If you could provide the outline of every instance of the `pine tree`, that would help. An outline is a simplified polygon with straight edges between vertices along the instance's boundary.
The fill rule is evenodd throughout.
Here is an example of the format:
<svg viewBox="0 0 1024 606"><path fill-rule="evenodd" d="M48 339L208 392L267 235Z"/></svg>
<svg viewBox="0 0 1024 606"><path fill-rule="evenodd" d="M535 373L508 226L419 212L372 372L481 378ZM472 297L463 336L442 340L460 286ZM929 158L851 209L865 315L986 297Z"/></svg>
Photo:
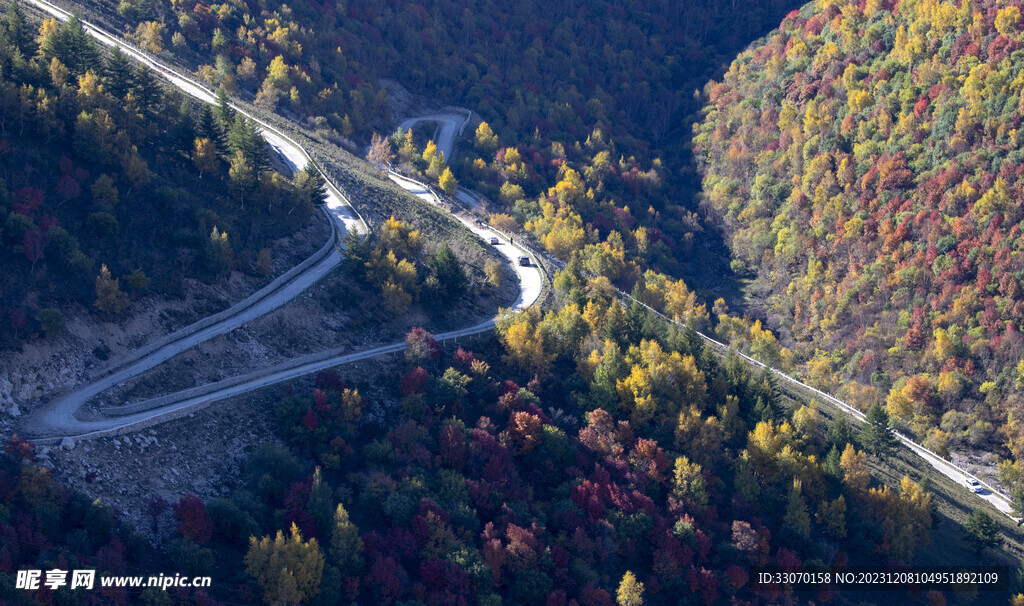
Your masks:
<svg viewBox="0 0 1024 606"><path fill-rule="evenodd" d="M132 92L137 100L140 108L145 112L150 112L154 111L158 101L162 95L161 89L152 71L148 66L141 64L136 71L132 85Z"/></svg>
<svg viewBox="0 0 1024 606"><path fill-rule="evenodd" d="M199 115L196 124L196 132L198 137L208 139L215 144L218 150L225 150L225 146L224 131L214 116L213 111L209 105L204 103L199 110Z"/></svg>
<svg viewBox="0 0 1024 606"><path fill-rule="evenodd" d="M605 320L604 326L601 335L603 340L611 340L620 344L624 343L626 331L626 319L621 306L614 302L610 305L604 320Z"/></svg>
<svg viewBox="0 0 1024 606"><path fill-rule="evenodd" d="M222 85L217 92L217 105L216 114L222 129L227 131L234 124L235 118L235 111L230 105L230 99L227 91Z"/></svg>
<svg viewBox="0 0 1024 606"><path fill-rule="evenodd" d="M833 478L840 479L842 478L842 470L840 466L841 454L837 446L833 446L828 453L823 464L823 471L829 476Z"/></svg>
<svg viewBox="0 0 1024 606"><path fill-rule="evenodd" d="M120 49L120 47L115 47L107 59L105 73L105 80L108 92L119 100L123 100L126 94L134 88L134 76L131 63L127 56Z"/></svg>
<svg viewBox="0 0 1024 606"><path fill-rule="evenodd" d="M295 180L296 187L304 192L310 202L315 205L325 204L328 194L328 190L326 180L311 159L307 164L305 168L296 175Z"/></svg>
<svg viewBox="0 0 1024 606"><path fill-rule="evenodd" d="M898 441L891 428L888 413L880 404L876 403L871 406L866 414L866 426L862 429L861 437L866 448L878 457L886 458L896 446Z"/></svg>
<svg viewBox="0 0 1024 606"><path fill-rule="evenodd" d="M8 39L24 56L31 57L36 51L32 29L26 22L24 14L22 10L20 1L16 0L9 3L3 22L3 27Z"/></svg>
<svg viewBox="0 0 1024 606"><path fill-rule="evenodd" d="M251 164L255 176L259 175L269 167L269 155L266 148L266 142L258 132L254 123L241 114L236 114L227 136L227 145L229 150L235 154L242 153Z"/></svg>
<svg viewBox="0 0 1024 606"><path fill-rule="evenodd" d="M986 548L998 548L1003 542L998 526L986 512L978 510L971 514L964 529L967 533L966 541L971 545L975 553L979 554Z"/></svg>
<svg viewBox="0 0 1024 606"><path fill-rule="evenodd" d="M737 462L734 480L734 487L739 494L750 503L756 503L760 494L760 487L754 474L752 466L750 462L748 453L744 450Z"/></svg>
<svg viewBox="0 0 1024 606"><path fill-rule="evenodd" d="M94 70L100 66L100 58L91 38L86 31L78 15L73 15L60 28L58 35L57 57L77 75L81 75L90 70Z"/></svg>
<svg viewBox="0 0 1024 606"><path fill-rule="evenodd" d="M436 278L438 285L438 291L436 295L436 303L444 308L450 307L461 297L465 294L467 287L467 280L461 264L447 243L442 243L430 260L429 264L432 274Z"/></svg>
<svg viewBox="0 0 1024 606"><path fill-rule="evenodd" d="M826 436L826 443L840 450L845 449L846 444L852 442L853 438L853 433L849 421L844 417L841 416L832 423Z"/></svg>

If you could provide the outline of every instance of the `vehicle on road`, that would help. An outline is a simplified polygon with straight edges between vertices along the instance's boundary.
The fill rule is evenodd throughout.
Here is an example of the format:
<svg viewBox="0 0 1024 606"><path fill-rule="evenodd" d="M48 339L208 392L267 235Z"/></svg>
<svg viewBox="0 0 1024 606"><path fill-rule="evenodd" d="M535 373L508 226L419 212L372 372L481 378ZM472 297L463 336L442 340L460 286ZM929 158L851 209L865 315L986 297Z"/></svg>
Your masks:
<svg viewBox="0 0 1024 606"><path fill-rule="evenodd" d="M496 246L499 244L499 239L496 237L491 237L490 240L490 244Z"/></svg>
<svg viewBox="0 0 1024 606"><path fill-rule="evenodd" d="M531 265L530 260L531 259L527 256L524 255L519 257L518 262L519 260L519 265L522 266L528 267Z"/></svg>
<svg viewBox="0 0 1024 606"><path fill-rule="evenodd" d="M983 489L978 480L972 479L974 478L970 478L966 481L966 485L971 492L976 493L981 493Z"/></svg>

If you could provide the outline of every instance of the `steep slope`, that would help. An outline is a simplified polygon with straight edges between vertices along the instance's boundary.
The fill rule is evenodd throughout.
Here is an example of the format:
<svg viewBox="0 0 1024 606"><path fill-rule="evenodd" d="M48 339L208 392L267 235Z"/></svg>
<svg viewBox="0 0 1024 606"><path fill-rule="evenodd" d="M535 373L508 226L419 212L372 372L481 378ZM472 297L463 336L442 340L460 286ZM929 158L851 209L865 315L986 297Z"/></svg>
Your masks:
<svg viewBox="0 0 1024 606"><path fill-rule="evenodd" d="M137 68L119 53L104 58L76 19L62 25L48 20L37 35L15 3L0 23L0 223L4 247L0 247L4 283L0 293L0 347L40 333L55 334L61 330L60 304L78 301L110 320L122 316L133 296L149 291L178 294L183 278L197 278L212 284L223 281L233 267L263 277L274 271L267 244L307 224L318 200L302 170L293 182L270 170L270 159L253 124L224 110L216 115L188 103L182 96L162 88L148 68Z"/></svg>
<svg viewBox="0 0 1024 606"><path fill-rule="evenodd" d="M842 385L838 392L864 408L878 400L937 451L962 446L1001 450L1004 443L1016 459L1024 453L1020 437L1022 322L1022 188L1018 128L1022 119L1022 27L1019 7L1001 2L870 1L857 6L824 0L789 14L779 29L738 57L722 81L706 87L708 102L695 142L703 170L705 205L727 234L736 268L757 277L753 290L767 317L790 336L809 382L830 390ZM1021 474L1004 465L1004 480L1014 484Z"/></svg>

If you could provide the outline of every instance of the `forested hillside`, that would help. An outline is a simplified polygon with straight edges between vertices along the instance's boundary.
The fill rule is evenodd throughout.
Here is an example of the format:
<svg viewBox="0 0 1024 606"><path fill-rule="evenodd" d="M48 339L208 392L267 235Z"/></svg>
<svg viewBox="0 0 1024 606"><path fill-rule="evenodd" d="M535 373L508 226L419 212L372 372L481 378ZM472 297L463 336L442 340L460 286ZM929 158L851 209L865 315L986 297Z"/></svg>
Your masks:
<svg viewBox="0 0 1024 606"><path fill-rule="evenodd" d="M722 81L707 87L708 104L695 143L703 169L705 205L728 235L736 269L756 278L754 289L773 328L780 328L795 348L808 382L840 393L863 408L878 401L936 450L970 447L994 449L1016 461L1024 455L1024 398L1022 258L1022 157L1018 132L1023 114L1024 27L1018 5L987 0L952 2L921 0L851 4L821 0L790 14L776 31L737 58ZM1003 465L1003 479L1012 487L1021 477L1019 463Z"/></svg>
<svg viewBox="0 0 1024 606"><path fill-rule="evenodd" d="M472 109L486 122L473 145L460 144L458 159L446 158L459 181L489 195L521 226L527 224L551 252L561 256L588 243L609 249L616 256L678 276L693 268L685 264L700 226L689 203L697 184L689 163L688 126L700 103L695 91L746 41L774 26L793 2L714 2L694 4L657 1L619 3L571 1L552 6L536 1L506 3L442 0L416 4L377 2L184 2L125 0L116 3L83 3L119 25L127 37L153 52L171 54L193 67L208 84L251 97L260 108L301 116L324 136L350 139L363 146L374 131L387 135L392 121L388 92L380 79L390 79L427 98ZM638 274L619 262L606 269L597 258L592 263L628 287ZM436 154L420 149L406 149L406 162L426 152L425 169ZM439 161L427 176L437 180L444 170ZM603 252L593 247L587 257Z"/></svg>
<svg viewBox="0 0 1024 606"><path fill-rule="evenodd" d="M0 345L15 344L19 339L61 331L60 303L82 302L107 319L121 315L135 297L149 291L179 293L184 276L215 282L235 267L258 274L272 271L268 243L306 224L316 202L303 172L295 184L270 170L268 154L253 125L228 111L197 106L157 83L156 76L118 53L104 57L76 20L60 25L49 19L38 29L28 23L19 5L13 3L0 21L0 210L2 285L0 289Z"/></svg>
<svg viewBox="0 0 1024 606"><path fill-rule="evenodd" d="M559 276L559 312L508 315L499 320L498 339L478 340L483 352L439 344L421 328L409 332L404 358L387 363L371 377L352 373L373 395L350 383L347 370L324 372L295 390L286 386L272 404L277 431L288 447L266 445L254 451L232 493L204 501L187 494L171 505L154 498L146 513L162 543L152 550L129 528L112 523L108 509L54 487L45 469L16 461L34 458L28 445L13 440L0 464L0 477L9 487L0 504L0 598L29 600L41 596L10 589L11 571L35 561L46 568L63 557L108 572L158 570L215 575L209 592L169 591L173 603L378 604L653 604L784 603L843 597L829 592L752 591L751 565L918 563L943 519L926 487L905 477L891 488L872 478L876 464L862 448L877 449L870 430L858 434L843 421L826 427L824 415L813 402L788 409L770 374L754 372L736 355L720 361L694 333L680 331L635 305L626 309L608 295L597 295L585 310L571 302L601 284L569 270ZM941 561L963 563L973 556L954 544L945 548ZM137 592L105 594L104 604L137 603ZM989 550L971 561L1000 561ZM56 602L71 596L65 586L52 595ZM930 592L929 603L945 603L941 592ZM986 548L974 539L966 547ZM899 592L884 596L921 597Z"/></svg>

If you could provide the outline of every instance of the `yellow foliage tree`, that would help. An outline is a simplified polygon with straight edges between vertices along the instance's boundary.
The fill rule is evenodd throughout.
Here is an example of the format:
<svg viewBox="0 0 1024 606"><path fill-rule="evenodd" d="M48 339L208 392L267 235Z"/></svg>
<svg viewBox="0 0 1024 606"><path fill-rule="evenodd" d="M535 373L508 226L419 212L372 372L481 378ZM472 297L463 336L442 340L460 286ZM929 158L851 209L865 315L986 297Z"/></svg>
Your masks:
<svg viewBox="0 0 1024 606"><path fill-rule="evenodd" d="M624 575L617 590L616 598L618 606L642 606L645 587L644 583L638 581L636 577L632 571L627 571Z"/></svg>
<svg viewBox="0 0 1024 606"><path fill-rule="evenodd" d="M840 463L840 467L843 471L844 481L854 492L860 492L865 490L869 481L869 476L867 468L867 455L863 452L858 452L851 444L847 444L841 456Z"/></svg>
<svg viewBox="0 0 1024 606"><path fill-rule="evenodd" d="M287 539L280 530L272 541L267 535L258 540L254 537L250 537L250 546L245 558L246 572L255 579L262 590L265 603L275 605L296 605L305 603L319 593L324 564L324 559L315 537L305 541L294 522Z"/></svg>
<svg viewBox="0 0 1024 606"><path fill-rule="evenodd" d="M538 375L546 375L555 355L545 352L542 335L537 330L539 312L532 309L514 315L503 327L499 325L499 334L506 351L504 358L507 363L513 364L522 369Z"/></svg>
<svg viewBox="0 0 1024 606"><path fill-rule="evenodd" d="M438 183L441 189L450 196L454 194L458 186L458 183L451 170L449 167L445 167L444 172L440 175Z"/></svg>
<svg viewBox="0 0 1024 606"><path fill-rule="evenodd" d="M107 266L103 264L100 272L95 281L95 289L96 299L94 306L101 312L110 316L117 316L124 312L129 305L128 296L119 289L119 280L113 278Z"/></svg>
<svg viewBox="0 0 1024 606"><path fill-rule="evenodd" d="M493 155L498 146L498 139L496 135L489 126L487 122L482 122L475 131L474 144L477 151L484 156Z"/></svg>

